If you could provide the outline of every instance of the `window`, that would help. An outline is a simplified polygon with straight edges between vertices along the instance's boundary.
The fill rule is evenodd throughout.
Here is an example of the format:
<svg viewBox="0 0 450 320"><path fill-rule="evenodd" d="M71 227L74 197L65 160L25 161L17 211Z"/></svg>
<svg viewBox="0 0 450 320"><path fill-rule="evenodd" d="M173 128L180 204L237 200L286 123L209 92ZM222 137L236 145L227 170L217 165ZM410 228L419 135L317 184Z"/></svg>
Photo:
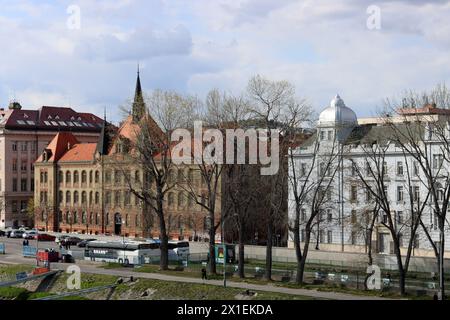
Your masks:
<svg viewBox="0 0 450 320"><path fill-rule="evenodd" d="M332 211L331 209L327 209L327 222L332 222L333 218Z"/></svg>
<svg viewBox="0 0 450 320"><path fill-rule="evenodd" d="M366 168L365 172L366 170L366 175L369 176L371 175L371 168L369 163L367 162L366 161L365 170Z"/></svg>
<svg viewBox="0 0 450 320"><path fill-rule="evenodd" d="M121 182L121 176L119 171L117 169L114 173L114 182L117 184Z"/></svg>
<svg viewBox="0 0 450 320"><path fill-rule="evenodd" d="M321 130L320 133L320 139L321 141L325 140L325 133L327 133L323 130Z"/></svg>
<svg viewBox="0 0 450 320"><path fill-rule="evenodd" d="M84 210L82 213L82 224L86 224L87 222L87 214Z"/></svg>
<svg viewBox="0 0 450 320"><path fill-rule="evenodd" d="M355 202L357 201L357 186L353 185L352 187L351 185L351 190L350 201Z"/></svg>
<svg viewBox="0 0 450 320"><path fill-rule="evenodd" d="M444 190L441 188L440 187L437 191L437 201L443 201L444 199Z"/></svg>
<svg viewBox="0 0 450 320"><path fill-rule="evenodd" d="M306 209L303 209L302 207L301 212L301 216L300 218L301 222L305 222L306 220Z"/></svg>
<svg viewBox="0 0 450 320"><path fill-rule="evenodd" d="M98 184L100 180L100 173L99 171L95 171L95 183Z"/></svg>
<svg viewBox="0 0 450 320"><path fill-rule="evenodd" d="M28 179L26 178L22 178L21 181L21 190L22 192L26 192L27 190L27 183Z"/></svg>
<svg viewBox="0 0 450 320"><path fill-rule="evenodd" d="M62 183L64 182L64 175L62 171L59 171L58 175L59 183L63 184Z"/></svg>
<svg viewBox="0 0 450 320"><path fill-rule="evenodd" d="M89 173L89 184L92 184L93 182L93 173L91 170Z"/></svg>
<svg viewBox="0 0 450 320"><path fill-rule="evenodd" d="M110 170L106 170L105 173L105 182L107 183L111 183L111 172Z"/></svg>
<svg viewBox="0 0 450 320"><path fill-rule="evenodd" d="M178 207L180 208L184 208L185 204L185 197L183 193L179 193L178 196Z"/></svg>
<svg viewBox="0 0 450 320"><path fill-rule="evenodd" d="M96 192L95 195L95 204L99 204L100 200L100 196L99 192ZM111 196L111 194L108 195Z"/></svg>
<svg viewBox="0 0 450 320"><path fill-rule="evenodd" d="M327 243L330 244L333 242L332 237L332 232L330 229L327 233Z"/></svg>
<svg viewBox="0 0 450 320"><path fill-rule="evenodd" d="M68 171L66 173L66 184L70 184L71 182L71 173L72 172Z"/></svg>
<svg viewBox="0 0 450 320"><path fill-rule="evenodd" d="M329 141L332 141L333 139L333 131L331 130L329 130L327 134L327 137Z"/></svg>
<svg viewBox="0 0 450 320"><path fill-rule="evenodd" d="M13 178L13 184L12 186L13 192L17 192L18 190L18 182L17 178Z"/></svg>
<svg viewBox="0 0 450 320"><path fill-rule="evenodd" d="M320 230L319 235L319 241L320 243L324 243L325 239L325 230Z"/></svg>
<svg viewBox="0 0 450 320"><path fill-rule="evenodd" d="M307 171L307 167L306 163L301 163L301 171L300 173L302 177L306 176L307 172L305 171Z"/></svg>
<svg viewBox="0 0 450 320"><path fill-rule="evenodd" d="M59 191L59 203L62 204L63 204L64 201L63 196L63 192L61 191Z"/></svg>
<svg viewBox="0 0 450 320"><path fill-rule="evenodd" d="M87 204L87 194L84 190L82 193L81 203L83 204Z"/></svg>
<svg viewBox="0 0 450 320"><path fill-rule="evenodd" d="M418 176L419 174L419 165L417 161L414 161L413 166L413 174L414 176Z"/></svg>
<svg viewBox="0 0 450 320"><path fill-rule="evenodd" d="M128 206L131 204L131 193L128 189L127 191L125 191L124 203L127 207Z"/></svg>
<svg viewBox="0 0 450 320"><path fill-rule="evenodd" d="M433 155L433 169L440 169L442 167L443 163L443 155L441 154L436 154L438 155Z"/></svg>
<svg viewBox="0 0 450 320"><path fill-rule="evenodd" d="M352 210L351 213L351 222L352 224L356 224L357 222L357 215L356 210Z"/></svg>
<svg viewBox="0 0 450 320"><path fill-rule="evenodd" d="M120 191L116 191L115 194L115 206L120 206L121 202L121 193Z"/></svg>
<svg viewBox="0 0 450 320"><path fill-rule="evenodd" d="M398 162L397 163L397 175L402 176L403 174L403 163L404 162L400 161Z"/></svg>
<svg viewBox="0 0 450 320"><path fill-rule="evenodd" d="M26 152L27 150L27 142L25 141L26 142L22 142L21 145L21 150L22 152Z"/></svg>
<svg viewBox="0 0 450 320"><path fill-rule="evenodd" d="M77 212L73 212L73 223L76 224L78 223L78 216Z"/></svg>
<svg viewBox="0 0 450 320"><path fill-rule="evenodd" d="M12 211L13 213L17 213L18 211L18 202L15 200L13 200L12 203Z"/></svg>
<svg viewBox="0 0 450 320"><path fill-rule="evenodd" d="M66 194L66 204L68 207L71 203L71 195L70 191L67 191Z"/></svg>
<svg viewBox="0 0 450 320"><path fill-rule="evenodd" d="M87 182L87 172L83 170L81 176L81 182L82 184L86 184Z"/></svg>
<svg viewBox="0 0 450 320"><path fill-rule="evenodd" d="M403 201L404 197L403 192L403 186L398 186L397 189L397 201Z"/></svg>
<svg viewBox="0 0 450 320"><path fill-rule="evenodd" d="M168 198L168 203L169 207L172 207L174 204L174 195L173 193L169 193Z"/></svg>
<svg viewBox="0 0 450 320"><path fill-rule="evenodd" d="M420 187L418 186L414 186L413 189L413 199L415 202L419 201L420 195Z"/></svg>
<svg viewBox="0 0 450 320"><path fill-rule="evenodd" d="M34 183L34 178L31 178L30 181L30 190L33 191L35 190L35 184L34 186L35 181Z"/></svg>
<svg viewBox="0 0 450 320"><path fill-rule="evenodd" d="M139 171L135 171L135 182L138 183L140 182L140 175Z"/></svg>
<svg viewBox="0 0 450 320"><path fill-rule="evenodd" d="M79 182L79 173L78 171L74 171L73 178L73 182L74 184L78 184Z"/></svg>
<svg viewBox="0 0 450 320"><path fill-rule="evenodd" d="M382 172L385 176L386 175L388 174L388 170L387 163L385 162L383 162Z"/></svg>
<svg viewBox="0 0 450 320"><path fill-rule="evenodd" d="M22 172L26 172L28 168L28 165L27 160L22 160L21 163L21 170Z"/></svg>
<svg viewBox="0 0 450 320"><path fill-rule="evenodd" d="M403 211L397 211L397 223L399 224L403 224Z"/></svg>
<svg viewBox="0 0 450 320"><path fill-rule="evenodd" d="M357 175L358 169L356 163L352 162L351 173L351 174L353 177Z"/></svg>
<svg viewBox="0 0 450 320"><path fill-rule="evenodd" d="M112 195L110 191L107 191L105 195L105 203L108 205L112 204L111 203L111 197Z"/></svg>
<svg viewBox="0 0 450 320"><path fill-rule="evenodd" d="M13 152L17 152L17 148L18 150L17 146L18 142L17 141L13 141L15 142L12 142L12 150Z"/></svg>
<svg viewBox="0 0 450 320"><path fill-rule="evenodd" d="M79 201L79 195L78 191L74 191L74 205L77 205Z"/></svg>
<svg viewBox="0 0 450 320"><path fill-rule="evenodd" d="M17 172L17 168L18 164L17 161L18 163L17 159L13 159L12 162L12 168L13 172Z"/></svg>

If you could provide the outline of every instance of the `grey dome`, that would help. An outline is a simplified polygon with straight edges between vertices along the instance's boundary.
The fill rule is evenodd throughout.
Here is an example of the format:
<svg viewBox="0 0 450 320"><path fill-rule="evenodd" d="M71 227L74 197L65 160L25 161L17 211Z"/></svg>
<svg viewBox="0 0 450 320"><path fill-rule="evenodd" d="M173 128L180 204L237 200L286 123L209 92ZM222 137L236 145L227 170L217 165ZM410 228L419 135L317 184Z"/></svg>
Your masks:
<svg viewBox="0 0 450 320"><path fill-rule="evenodd" d="M318 126L353 126L357 124L357 117L354 111L346 106L344 102L339 95L336 95L334 99L330 102L330 106L325 109L321 113L319 117Z"/></svg>

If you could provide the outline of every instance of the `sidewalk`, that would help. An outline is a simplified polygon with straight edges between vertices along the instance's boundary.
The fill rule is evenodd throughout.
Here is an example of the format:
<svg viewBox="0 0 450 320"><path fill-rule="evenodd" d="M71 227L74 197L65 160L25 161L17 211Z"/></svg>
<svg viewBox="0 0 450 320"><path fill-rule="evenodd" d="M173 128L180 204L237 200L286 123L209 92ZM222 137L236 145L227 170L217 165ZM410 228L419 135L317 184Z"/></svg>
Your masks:
<svg viewBox="0 0 450 320"><path fill-rule="evenodd" d="M263 285L251 284L239 282L227 281L227 286L233 288L239 288L244 290L248 289L250 290L280 293L303 296L319 299L342 300L390 300L390 299L373 296L365 296L334 292L322 292L314 290L278 287L271 285ZM82 265L84 266L79 266L82 272L93 274L110 275L127 278L131 277L167 281L213 285L216 286L223 286L223 281L219 280L208 280L204 281L196 278L173 276L169 275L152 273L142 273L125 270L103 269L92 266ZM64 265L53 264L53 267L60 270Z"/></svg>

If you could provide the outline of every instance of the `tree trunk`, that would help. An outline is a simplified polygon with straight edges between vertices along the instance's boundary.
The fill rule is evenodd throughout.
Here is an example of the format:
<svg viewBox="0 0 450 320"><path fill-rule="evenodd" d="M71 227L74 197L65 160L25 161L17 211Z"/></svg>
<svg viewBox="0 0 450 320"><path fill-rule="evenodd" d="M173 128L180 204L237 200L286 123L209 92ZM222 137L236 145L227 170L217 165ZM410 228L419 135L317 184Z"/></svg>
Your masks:
<svg viewBox="0 0 450 320"><path fill-rule="evenodd" d="M217 270L216 269L215 248L215 232L214 223L215 225L214 216L214 211L210 210L209 215L210 224L209 233L209 270L210 274L216 274Z"/></svg>
<svg viewBox="0 0 450 320"><path fill-rule="evenodd" d="M244 230L242 220L239 224L239 230L238 234L239 248L238 269L240 279L241 278L245 278L244 263Z"/></svg>
<svg viewBox="0 0 450 320"><path fill-rule="evenodd" d="M395 248L394 249L397 261L399 276L399 288L401 296L406 295L406 274L402 261L400 246L397 240L395 240L394 243Z"/></svg>
<svg viewBox="0 0 450 320"><path fill-rule="evenodd" d="M266 256L266 262L265 279L267 280L271 280L272 272L272 252L273 242L272 244L273 238L273 222L271 218L269 218L269 220L267 224L267 235Z"/></svg>
<svg viewBox="0 0 450 320"><path fill-rule="evenodd" d="M162 188L158 188L159 190L159 196L157 200L158 202L157 204L160 229L160 236L161 240L160 249L160 270L168 270L169 261L168 260L168 238L165 221L163 205L163 197Z"/></svg>
<svg viewBox="0 0 450 320"><path fill-rule="evenodd" d="M442 221L440 228L440 235L439 256L439 280L440 294L440 298L441 300L445 300L445 278L444 267L445 239L444 228L444 224Z"/></svg>
<svg viewBox="0 0 450 320"><path fill-rule="evenodd" d="M303 284L304 282L304 275L306 263L306 261L309 249L310 239L310 231L308 232L306 232L306 237L303 251L303 255L297 268L297 283L299 284Z"/></svg>
<svg viewBox="0 0 450 320"><path fill-rule="evenodd" d="M297 212L296 216L294 229L294 246L296 255L297 265L296 283L301 285L301 280L299 276L301 272L300 267L301 262L302 258L301 246L300 231L299 219L299 215Z"/></svg>

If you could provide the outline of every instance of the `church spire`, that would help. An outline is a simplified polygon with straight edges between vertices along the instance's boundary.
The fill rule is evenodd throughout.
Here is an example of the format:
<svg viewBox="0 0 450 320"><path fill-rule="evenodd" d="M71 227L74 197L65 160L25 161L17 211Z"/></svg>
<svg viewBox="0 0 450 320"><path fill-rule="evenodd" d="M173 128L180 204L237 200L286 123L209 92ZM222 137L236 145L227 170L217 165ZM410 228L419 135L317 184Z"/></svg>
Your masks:
<svg viewBox="0 0 450 320"><path fill-rule="evenodd" d="M133 103L132 110L133 122L138 122L144 115L146 111L146 106L144 100L141 84L140 77L140 70L139 65L138 63L137 78L136 87L135 91L135 95Z"/></svg>

